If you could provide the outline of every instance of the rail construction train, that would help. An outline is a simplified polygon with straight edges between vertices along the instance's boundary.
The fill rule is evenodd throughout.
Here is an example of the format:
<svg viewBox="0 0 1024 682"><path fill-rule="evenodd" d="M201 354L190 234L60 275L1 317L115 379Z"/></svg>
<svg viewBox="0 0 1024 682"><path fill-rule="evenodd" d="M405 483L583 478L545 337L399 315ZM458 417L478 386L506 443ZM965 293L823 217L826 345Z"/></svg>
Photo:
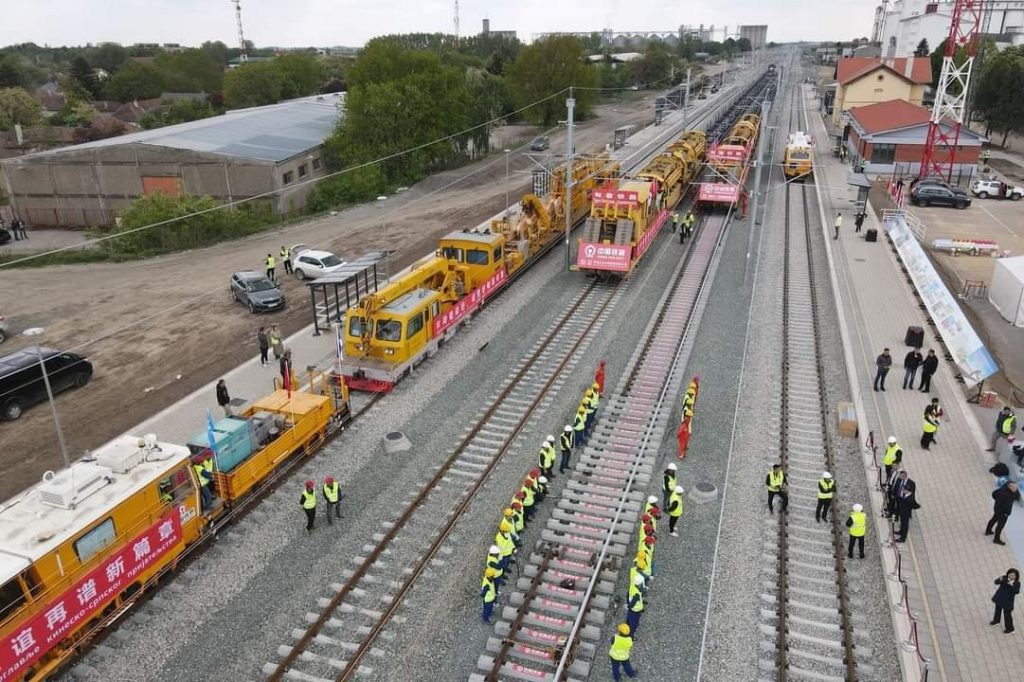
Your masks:
<svg viewBox="0 0 1024 682"><path fill-rule="evenodd" d="M233 416L211 423L186 445L159 442L155 435L120 437L56 474L47 471L42 481L0 505L0 680L40 680L53 675L96 636L117 619L142 595L233 517L232 511L259 494L318 448L349 413L348 391L335 374L311 375L305 390L276 390ZM200 479L212 481L204 492Z"/></svg>
<svg viewBox="0 0 1024 682"><path fill-rule="evenodd" d="M543 199L532 194L523 196L518 214L495 219L485 231L458 230L441 238L438 250L396 274L385 287L367 295L345 313L344 325L344 356L340 371L351 389L384 393L422 361L431 355L458 330L459 324L562 238L565 220L565 184L564 167L553 172L549 192ZM605 156L580 159L574 163L571 204L573 225L590 213L592 197L619 171L619 165Z"/></svg>
<svg viewBox="0 0 1024 682"><path fill-rule="evenodd" d="M668 218L670 211L681 201L693 182L700 174L706 150L706 138L702 131L690 130L652 160L632 178L620 178L595 191L590 212L578 241L577 267L580 271L602 277L628 275L639 262Z"/></svg>
<svg viewBox="0 0 1024 682"><path fill-rule="evenodd" d="M787 138L786 146L784 150L783 171L786 178L805 180L813 171L813 139L804 132L798 131L790 134Z"/></svg>

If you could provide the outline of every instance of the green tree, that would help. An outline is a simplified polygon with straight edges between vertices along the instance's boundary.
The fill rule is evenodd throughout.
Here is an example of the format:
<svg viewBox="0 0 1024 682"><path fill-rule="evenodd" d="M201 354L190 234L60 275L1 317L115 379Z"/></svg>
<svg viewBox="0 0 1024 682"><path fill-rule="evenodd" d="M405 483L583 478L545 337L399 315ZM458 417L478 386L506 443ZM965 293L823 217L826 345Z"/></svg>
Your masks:
<svg viewBox="0 0 1024 682"><path fill-rule="evenodd" d="M86 92L91 96L95 96L98 90L99 85L90 65L81 55L71 60L68 71L68 75Z"/></svg>
<svg viewBox="0 0 1024 682"><path fill-rule="evenodd" d="M12 130L15 124L19 124L25 127L40 125L43 121L41 105L33 99L29 93L21 88L7 88L0 91L0 130Z"/></svg>
<svg viewBox="0 0 1024 682"><path fill-rule="evenodd" d="M207 41L202 43L199 49L206 54L215 62L223 67L227 65L230 60L233 56L229 47L221 41Z"/></svg>
<svg viewBox="0 0 1024 682"><path fill-rule="evenodd" d="M217 115L217 111L207 102L201 102L194 100L180 100L173 102L169 105L143 115L139 120L139 125L144 129L150 129L203 119Z"/></svg>
<svg viewBox="0 0 1024 682"><path fill-rule="evenodd" d="M325 179L315 185L310 195L307 206L311 212L321 212L370 200L387 191L387 184L381 169L377 164L354 169L348 172Z"/></svg>
<svg viewBox="0 0 1024 682"><path fill-rule="evenodd" d="M238 108L272 104L280 101L284 88L284 80L280 72L272 62L251 62L242 65L226 74L224 78L223 92L226 104L231 107Z"/></svg>
<svg viewBox="0 0 1024 682"><path fill-rule="evenodd" d="M674 62L673 56L668 50L663 43L652 41L641 58L628 64L628 72L633 84L643 87L656 87L663 86L671 73Z"/></svg>
<svg viewBox="0 0 1024 682"><path fill-rule="evenodd" d="M942 65L946 50L948 39L944 39L931 54L930 58L931 62L932 78L932 87L937 88L941 74ZM966 61L967 57L966 50L963 46L958 46L954 53L953 60L956 65L961 65ZM957 85L954 82L953 86Z"/></svg>
<svg viewBox="0 0 1024 682"><path fill-rule="evenodd" d="M569 87L592 88L599 86L599 76L596 70L583 62L583 50L579 40L570 36L557 36L537 41L522 49L514 63L507 68L507 75L509 87L518 108L529 107L523 114L527 120L549 127L565 115L565 97L561 93ZM594 100L594 91L578 89L575 93L576 105L576 116L581 120L587 117Z"/></svg>
<svg viewBox="0 0 1024 682"><path fill-rule="evenodd" d="M293 53L276 57L272 63L282 76L282 99L286 99L315 94L324 83L326 76L326 71L316 54L307 53Z"/></svg>
<svg viewBox="0 0 1024 682"><path fill-rule="evenodd" d="M164 81L162 72L154 66L138 62L128 62L125 66L112 76L104 85L104 92L107 99L120 102L129 102L141 99L152 99L160 96L164 89Z"/></svg>
<svg viewBox="0 0 1024 682"><path fill-rule="evenodd" d="M1005 146L1009 133L1024 131L1024 48L1014 47L993 54L985 61L975 94L974 104L976 109L984 118L988 129L986 134L994 130L1002 133L1001 146Z"/></svg>
<svg viewBox="0 0 1024 682"><path fill-rule="evenodd" d="M71 127L82 127L89 126L94 120L98 114L97 110L88 102L72 100L69 99L56 115L49 120L53 125Z"/></svg>
<svg viewBox="0 0 1024 682"><path fill-rule="evenodd" d="M749 39L745 37L740 37L736 42L736 47L739 52L743 53L752 51L752 46Z"/></svg>
<svg viewBox="0 0 1024 682"><path fill-rule="evenodd" d="M123 67L128 60L128 50L124 47L117 43L111 42L105 42L100 44L91 51L89 55L89 61L93 66L104 69L112 74L116 72Z"/></svg>
<svg viewBox="0 0 1024 682"><path fill-rule="evenodd" d="M222 89L224 77L223 65L219 63L207 52L200 49L192 49L174 53L162 52L154 59L153 65L161 72L165 90L173 92L200 92L209 93L218 92Z"/></svg>
<svg viewBox="0 0 1024 682"><path fill-rule="evenodd" d="M926 38L922 38L919 42L914 52L914 56L921 57L928 57L931 52Z"/></svg>
<svg viewBox="0 0 1024 682"><path fill-rule="evenodd" d="M0 88L21 87L25 87L28 83L28 77L24 66L24 62L22 57L16 54L8 54L0 57Z"/></svg>

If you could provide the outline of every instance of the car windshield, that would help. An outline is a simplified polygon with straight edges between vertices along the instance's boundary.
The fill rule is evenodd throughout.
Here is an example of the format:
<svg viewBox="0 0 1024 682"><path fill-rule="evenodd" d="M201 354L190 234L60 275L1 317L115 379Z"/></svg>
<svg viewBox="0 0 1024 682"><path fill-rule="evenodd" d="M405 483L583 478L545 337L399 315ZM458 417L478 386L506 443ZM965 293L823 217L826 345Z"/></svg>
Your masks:
<svg viewBox="0 0 1024 682"><path fill-rule="evenodd" d="M250 280L247 284L248 291L252 292L256 292L272 290L276 288L273 282L265 278L259 278L261 279Z"/></svg>
<svg viewBox="0 0 1024 682"><path fill-rule="evenodd" d="M534 139L533 144L536 145L540 145L545 143L546 142L545 138L542 137L538 137Z"/></svg>
<svg viewBox="0 0 1024 682"><path fill-rule="evenodd" d="M336 256L332 255L327 255L320 259L324 267L327 268L337 266L344 263Z"/></svg>

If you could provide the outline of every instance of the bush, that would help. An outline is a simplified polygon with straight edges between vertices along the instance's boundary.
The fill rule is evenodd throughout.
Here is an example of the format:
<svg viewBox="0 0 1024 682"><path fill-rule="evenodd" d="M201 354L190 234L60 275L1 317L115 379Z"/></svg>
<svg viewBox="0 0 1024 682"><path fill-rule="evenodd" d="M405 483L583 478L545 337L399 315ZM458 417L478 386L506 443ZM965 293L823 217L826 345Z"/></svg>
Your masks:
<svg viewBox="0 0 1024 682"><path fill-rule="evenodd" d="M386 192L387 188L385 179L379 165L365 167L322 180L314 186L307 204L309 212L321 212L370 200Z"/></svg>

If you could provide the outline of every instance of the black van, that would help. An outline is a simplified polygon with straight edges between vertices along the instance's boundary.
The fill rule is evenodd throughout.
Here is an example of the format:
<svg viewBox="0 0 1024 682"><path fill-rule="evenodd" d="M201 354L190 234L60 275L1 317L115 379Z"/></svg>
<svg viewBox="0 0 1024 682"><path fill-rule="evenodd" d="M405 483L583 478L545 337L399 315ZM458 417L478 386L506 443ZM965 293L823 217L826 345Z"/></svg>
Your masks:
<svg viewBox="0 0 1024 682"><path fill-rule="evenodd" d="M10 421L20 418L25 409L37 403L48 400L38 356L34 348L27 348L0 357L0 416ZM93 373L92 364L83 356L70 352L62 352L49 348L40 348L52 390L55 394L72 387L82 387L88 383Z"/></svg>

